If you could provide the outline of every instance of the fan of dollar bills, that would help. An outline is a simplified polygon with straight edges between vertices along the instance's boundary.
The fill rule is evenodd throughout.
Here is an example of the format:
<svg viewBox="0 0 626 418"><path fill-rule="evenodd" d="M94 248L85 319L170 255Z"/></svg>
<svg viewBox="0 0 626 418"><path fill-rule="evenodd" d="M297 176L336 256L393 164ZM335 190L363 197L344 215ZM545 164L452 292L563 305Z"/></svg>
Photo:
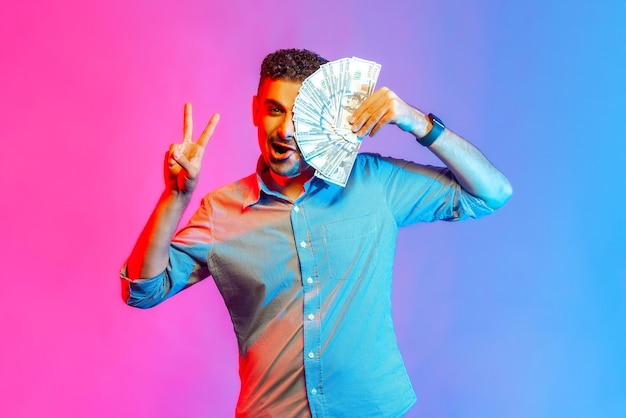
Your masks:
<svg viewBox="0 0 626 418"><path fill-rule="evenodd" d="M361 103L373 93L381 66L374 62L352 57L329 62L323 65L303 82L293 107L295 132L295 138L303 157L316 171L315 175L343 187L346 184L362 141L352 131L348 120Z"/></svg>

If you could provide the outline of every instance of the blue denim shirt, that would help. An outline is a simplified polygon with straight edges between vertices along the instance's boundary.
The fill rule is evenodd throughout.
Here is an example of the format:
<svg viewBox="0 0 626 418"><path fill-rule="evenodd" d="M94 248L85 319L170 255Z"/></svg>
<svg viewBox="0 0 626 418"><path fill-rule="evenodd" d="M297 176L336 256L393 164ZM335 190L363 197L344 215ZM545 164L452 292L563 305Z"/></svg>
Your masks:
<svg viewBox="0 0 626 418"><path fill-rule="evenodd" d="M397 345L391 311L391 285L395 246L399 227L415 223L478 217L493 212L482 201L462 189L448 169L431 167L371 154L359 154L345 189L315 177L305 185L305 192L294 202L268 189L258 174L268 168L260 163L257 173L208 194L185 228L178 233L171 244L169 266L159 277L130 281L122 270L123 293L129 305L145 308L156 305L197 281L211 275L223 297L232 320L239 347L241 389L236 416L271 417L381 417L402 416L417 401Z"/></svg>

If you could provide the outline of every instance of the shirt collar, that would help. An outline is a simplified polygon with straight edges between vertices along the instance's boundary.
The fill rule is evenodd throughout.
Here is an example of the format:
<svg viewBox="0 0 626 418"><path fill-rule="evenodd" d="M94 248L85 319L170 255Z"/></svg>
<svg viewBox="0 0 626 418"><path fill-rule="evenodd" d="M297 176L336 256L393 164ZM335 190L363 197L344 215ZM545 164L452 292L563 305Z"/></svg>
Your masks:
<svg viewBox="0 0 626 418"><path fill-rule="evenodd" d="M269 167L261 156L257 161L256 174L249 177L246 180L248 192L243 201L243 207L246 208L254 205L258 203L261 197L261 193L268 196L274 196L281 199L287 199L283 195L270 189L263 180L262 174L270 169ZM319 182L321 187L326 188L328 183L314 175L304 186L305 187L305 195L313 183Z"/></svg>

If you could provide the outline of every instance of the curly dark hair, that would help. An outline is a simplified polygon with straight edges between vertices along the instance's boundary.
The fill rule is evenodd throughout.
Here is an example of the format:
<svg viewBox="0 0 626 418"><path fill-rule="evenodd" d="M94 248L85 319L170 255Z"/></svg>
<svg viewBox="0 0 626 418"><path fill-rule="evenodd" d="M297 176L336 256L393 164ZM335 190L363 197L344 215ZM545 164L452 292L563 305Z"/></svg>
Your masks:
<svg viewBox="0 0 626 418"><path fill-rule="evenodd" d="M281 49L267 55L263 61L261 66L259 87L263 81L268 78L276 80L287 80L297 82L301 82L316 71L322 65L328 62L328 60L313 52L305 49Z"/></svg>

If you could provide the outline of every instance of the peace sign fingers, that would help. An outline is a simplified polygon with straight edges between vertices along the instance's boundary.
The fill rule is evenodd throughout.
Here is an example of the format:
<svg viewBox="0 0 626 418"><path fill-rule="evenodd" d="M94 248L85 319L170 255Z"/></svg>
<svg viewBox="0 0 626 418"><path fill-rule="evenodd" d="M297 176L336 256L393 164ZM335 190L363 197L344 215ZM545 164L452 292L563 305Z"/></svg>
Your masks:
<svg viewBox="0 0 626 418"><path fill-rule="evenodd" d="M190 103L185 103L184 110L183 133L183 139L182 143L172 145L168 154L168 163L166 179L170 179L171 185L185 191L192 191L195 187L195 183L200 171L201 163L205 148L209 141L220 119L219 113L212 116L204 130L196 142L193 141L193 130L192 107Z"/></svg>

